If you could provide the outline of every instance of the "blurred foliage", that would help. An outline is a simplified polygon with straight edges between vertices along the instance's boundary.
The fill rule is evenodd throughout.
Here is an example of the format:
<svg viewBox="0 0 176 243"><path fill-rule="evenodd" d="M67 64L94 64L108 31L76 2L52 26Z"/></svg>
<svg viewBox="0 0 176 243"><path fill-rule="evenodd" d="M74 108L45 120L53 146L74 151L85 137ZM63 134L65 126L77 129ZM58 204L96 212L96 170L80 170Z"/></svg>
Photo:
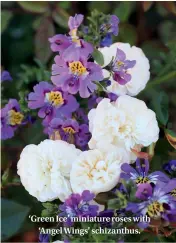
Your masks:
<svg viewBox="0 0 176 243"><path fill-rule="evenodd" d="M161 129L159 141L156 143L154 155L151 160L151 164L152 170L161 170L163 164L169 160L176 158L175 146L176 142L176 117L175 113L176 107L176 73L175 69L176 63L176 6L175 2L130 2L126 1L118 2L113 2L109 1L103 2L94 1L86 2L46 2L48 1L35 2L25 1L13 2L2 1L1 21L2 43L2 67L10 72L13 78L13 82L7 82L2 84L2 107L6 104L9 98L15 98L19 100L23 112L27 114L29 112L26 101L26 97L36 83L42 81L46 81L50 82L50 77L51 65L53 61L53 55L50 49L48 38L52 36L56 33L65 33L68 31L67 26L68 17L78 12L90 17L92 11L98 10L106 14L114 14L118 16L120 20L120 28L118 37L114 37L114 41L128 42L132 45L141 47L150 61L151 79L147 85L146 89L137 96L146 102L148 106L155 110ZM2 212L2 240L9 240L18 233L26 232L37 226L31 223L26 217L29 212L35 213L39 216L42 210L41 205L34 197L30 196L20 184L19 179L16 174L17 169L16 166L20 153L24 146L31 143L36 144L47 137L43 134L43 129L40 118L33 124L25 125L18 130L15 137L2 143ZM139 236L133 236L132 241L143 241L168 242L167 238L158 239L155 235L143 233ZM97 201L106 202L112 196L110 194L107 199L105 193L97 196ZM97 50L93 55L98 63L103 63L102 57ZM52 209L48 203L45 207L43 214L52 213L56 208ZM92 241L102 241L102 235L95 235ZM109 242L115 242L105 235L103 240ZM84 24L88 24L86 17ZM111 202L113 206L113 196ZM35 111L32 115L36 116ZM85 35L87 39L90 37Z"/></svg>

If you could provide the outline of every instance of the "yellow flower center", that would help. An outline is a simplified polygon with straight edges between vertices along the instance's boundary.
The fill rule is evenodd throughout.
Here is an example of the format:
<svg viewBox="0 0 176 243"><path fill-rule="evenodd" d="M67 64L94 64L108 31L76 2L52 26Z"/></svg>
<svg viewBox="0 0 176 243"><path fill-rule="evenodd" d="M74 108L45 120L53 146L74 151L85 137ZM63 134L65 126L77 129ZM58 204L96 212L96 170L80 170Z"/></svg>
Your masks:
<svg viewBox="0 0 176 243"><path fill-rule="evenodd" d="M50 102L55 106L62 105L64 104L64 100L62 96L62 93L58 91L52 91L46 94L47 96L47 98L49 101Z"/></svg>
<svg viewBox="0 0 176 243"><path fill-rule="evenodd" d="M150 205L149 205L147 209L147 214L148 212L149 217L159 217L161 212L164 212L164 209L163 204L160 203L156 201L155 201Z"/></svg>
<svg viewBox="0 0 176 243"><path fill-rule="evenodd" d="M22 121L24 117L24 115L19 112L13 111L15 110L10 110L8 114L9 114L9 124L12 125L17 125L21 124Z"/></svg>
<svg viewBox="0 0 176 243"><path fill-rule="evenodd" d="M174 189L169 193L173 196L176 197L176 188Z"/></svg>
<svg viewBox="0 0 176 243"><path fill-rule="evenodd" d="M80 61L77 61L69 63L69 66L72 73L80 76L81 75L85 74L86 73L86 69L82 64Z"/></svg>
<svg viewBox="0 0 176 243"><path fill-rule="evenodd" d="M64 132L71 134L75 134L77 132L71 127L64 127L66 128L62 128Z"/></svg>
<svg viewBox="0 0 176 243"><path fill-rule="evenodd" d="M117 66L122 66L124 63L121 61L117 61Z"/></svg>
<svg viewBox="0 0 176 243"><path fill-rule="evenodd" d="M146 177L138 177L135 182L137 183L135 184L145 183L149 182L149 179Z"/></svg>
<svg viewBox="0 0 176 243"><path fill-rule="evenodd" d="M76 42L75 43L80 46L80 41L78 36L77 35L77 29L76 28L72 30L69 32L70 37L71 35L72 41L72 42Z"/></svg>

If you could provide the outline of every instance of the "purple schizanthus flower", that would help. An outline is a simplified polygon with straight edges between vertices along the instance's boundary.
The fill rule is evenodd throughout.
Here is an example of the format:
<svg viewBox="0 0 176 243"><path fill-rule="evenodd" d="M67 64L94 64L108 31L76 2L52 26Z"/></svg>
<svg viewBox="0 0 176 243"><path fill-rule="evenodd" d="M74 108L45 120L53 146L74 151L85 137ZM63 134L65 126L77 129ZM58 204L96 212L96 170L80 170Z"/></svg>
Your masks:
<svg viewBox="0 0 176 243"><path fill-rule="evenodd" d="M58 215L61 217L67 217L66 227L67 226L72 226L73 224L71 218L76 217L84 217L89 216L93 217L97 216L99 207L96 205L91 205L91 201L95 198L95 195L88 190L84 190L81 195L76 193L75 195L74 193L66 200L65 200L64 204L60 205L59 208L62 212Z"/></svg>
<svg viewBox="0 0 176 243"><path fill-rule="evenodd" d="M109 47L112 43L112 38L111 34L107 34L101 41L100 43L100 47L107 47L105 46Z"/></svg>
<svg viewBox="0 0 176 243"><path fill-rule="evenodd" d="M12 81L12 78L9 72L4 70L4 71L1 72L1 82L8 81Z"/></svg>
<svg viewBox="0 0 176 243"><path fill-rule="evenodd" d="M135 215L144 216L146 215L153 219L159 219L161 218L167 221L171 222L176 220L176 198L175 198L170 194L175 188L175 180L171 180L166 184L160 183L159 181L154 188L152 196L149 195L149 196L146 201L139 203L133 203L129 202L126 209L128 211L132 211ZM146 222L142 222L138 225L142 228L146 228L150 224Z"/></svg>
<svg viewBox="0 0 176 243"><path fill-rule="evenodd" d="M50 136L53 134L57 131L59 132L61 139L82 148L84 148L87 144L90 139L90 133L88 127L89 126L85 124L79 125L77 121L72 119L69 119L63 120L59 118L55 118L51 120L51 121L48 128L47 129Z"/></svg>
<svg viewBox="0 0 176 243"><path fill-rule="evenodd" d="M107 217L111 219L114 215L114 211L110 209L106 209L108 210L101 211L98 216L98 218L102 218ZM101 227L106 228L111 228L112 226L112 220L109 221L111 222L103 222L103 219L102 222L100 222Z"/></svg>
<svg viewBox="0 0 176 243"><path fill-rule="evenodd" d="M117 36L119 31L119 26L118 28L119 22L120 22L118 17L115 15L111 15L109 18L108 22L102 25L100 28L101 31L107 33L112 34L116 36Z"/></svg>
<svg viewBox="0 0 176 243"><path fill-rule="evenodd" d="M176 173L176 160L172 160L168 162L169 163L164 164L163 168L167 173L171 174Z"/></svg>
<svg viewBox="0 0 176 243"><path fill-rule="evenodd" d="M48 234L39 234L39 242L46 243L48 243L50 239L50 235Z"/></svg>
<svg viewBox="0 0 176 243"><path fill-rule="evenodd" d="M150 174L148 174L149 168L149 164L148 160L143 160L140 164L140 160L138 158L136 161L136 169L133 168L133 167L126 163L122 164L121 168L122 172L120 176L122 179L129 180L133 180L138 186L138 184L147 183L151 183L155 184L159 181L161 181L167 183L169 180L169 178L163 173L159 171L154 172Z"/></svg>
<svg viewBox="0 0 176 243"><path fill-rule="evenodd" d="M28 107L31 109L35 109L40 108L38 115L39 117L44 118L43 124L46 125L55 117L58 116L71 116L71 113L75 111L79 106L79 105L74 97L66 92L64 92L60 89L55 87L47 82L40 82L40 83L34 86L34 92L31 92L28 97Z"/></svg>
<svg viewBox="0 0 176 243"><path fill-rule="evenodd" d="M61 35L63 34L56 35L48 39L51 44L51 48L53 52L59 52L60 56L62 54L64 57L72 55L72 53L76 53L76 55L80 55L82 54L87 57L93 52L93 46L89 43L81 39L77 36L77 30L81 23L82 23L84 16L80 14L76 14L73 18L72 16L69 18L68 25L70 29L69 36Z"/></svg>
<svg viewBox="0 0 176 243"><path fill-rule="evenodd" d="M90 95L97 87L95 83L92 82L95 81L101 81L103 78L102 70L100 66L92 62L87 62L87 58L83 55L81 57L75 53L74 52L68 57L56 56L55 59L55 64L52 65L52 75L51 79L53 83L57 86L62 88L62 90L66 91L72 94L76 94L79 90L80 95L82 98L86 98L90 96Z"/></svg>
<svg viewBox="0 0 176 243"><path fill-rule="evenodd" d="M135 194L137 198L138 198L142 200L147 200L148 197L152 196L152 186L148 183L141 183L143 184L139 184L137 188L136 194Z"/></svg>
<svg viewBox="0 0 176 243"><path fill-rule="evenodd" d="M70 16L69 18L68 25L70 29L70 30L77 29L78 29L78 28L81 24L83 22L84 16L80 14L76 14L74 17Z"/></svg>
<svg viewBox="0 0 176 243"><path fill-rule="evenodd" d="M124 85L131 80L131 76L128 72L128 69L133 68L135 66L136 62L135 60L126 60L126 55L123 51L118 48L117 49L116 56L112 63L112 64L111 68L113 72L113 79L121 85Z"/></svg>
<svg viewBox="0 0 176 243"><path fill-rule="evenodd" d="M18 101L15 99L10 99L8 103L9 104L6 104L4 108L1 109L1 139L3 140L8 139L13 137L14 135L15 130L20 126L18 125L24 124L24 116L20 111L20 107Z"/></svg>
<svg viewBox="0 0 176 243"><path fill-rule="evenodd" d="M81 123L88 124L88 117L84 110L85 109L80 108L75 111L73 116L75 120L76 120Z"/></svg>
<svg viewBox="0 0 176 243"><path fill-rule="evenodd" d="M173 186L173 188L169 193L176 201L176 178L174 178L170 180L170 184L168 185Z"/></svg>

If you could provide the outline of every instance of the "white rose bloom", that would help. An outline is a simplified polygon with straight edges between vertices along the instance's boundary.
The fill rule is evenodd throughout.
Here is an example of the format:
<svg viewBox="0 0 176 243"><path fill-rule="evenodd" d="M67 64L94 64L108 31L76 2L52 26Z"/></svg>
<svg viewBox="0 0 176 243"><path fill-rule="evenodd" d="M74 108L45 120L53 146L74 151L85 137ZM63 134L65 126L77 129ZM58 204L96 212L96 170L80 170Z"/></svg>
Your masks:
<svg viewBox="0 0 176 243"><path fill-rule="evenodd" d="M51 242L54 243L64 243L64 241L56 240L58 241Z"/></svg>
<svg viewBox="0 0 176 243"><path fill-rule="evenodd" d="M116 101L111 103L110 100L105 98L101 100L96 109L91 110L88 115L90 127L90 130L92 134L92 138L89 142L89 147L92 149L101 147L106 144L111 144L117 146L124 146L124 148L131 153L131 149L140 150L140 148L144 146L148 146L152 143L158 140L159 133L159 129L155 113L151 110L147 108L146 104L142 101L132 97L125 95L119 97Z"/></svg>
<svg viewBox="0 0 176 243"><path fill-rule="evenodd" d="M79 154L81 150L76 149L74 145L69 144L66 142L59 140L54 141L52 140L45 140L38 145L29 145L24 148L21 154L20 159L17 165L18 171L17 172L21 179L22 184L29 193L30 194L35 197L42 202L51 201L58 198L63 201L72 193L70 184L69 180L70 172L72 165L74 161Z"/></svg>
<svg viewBox="0 0 176 243"><path fill-rule="evenodd" d="M131 80L124 85L122 85L115 81L112 76L110 77L111 83L111 85L107 87L107 90L116 94L119 96L122 95L127 94L131 96L134 96L144 89L147 83L150 78L150 73L149 71L150 67L149 62L142 50L140 48L133 46L131 48L130 44L126 43L114 43L109 47L99 48L104 57L104 67L108 65L116 55L117 48L118 48L123 51L126 55L126 59L131 61L135 60L136 62L135 66L133 68L129 68L127 72L127 73L131 75ZM104 78L109 77L110 75L109 71L103 69Z"/></svg>
<svg viewBox="0 0 176 243"><path fill-rule="evenodd" d="M94 193L97 194L101 192L105 192L110 190L118 183L120 175L121 169L121 164L128 161L128 157L123 149L116 148L115 150L110 145L105 148L101 150L96 150L98 149L93 150L85 151L80 154L75 162L72 167L70 177L71 187L75 193L80 193L85 190L89 190Z"/></svg>

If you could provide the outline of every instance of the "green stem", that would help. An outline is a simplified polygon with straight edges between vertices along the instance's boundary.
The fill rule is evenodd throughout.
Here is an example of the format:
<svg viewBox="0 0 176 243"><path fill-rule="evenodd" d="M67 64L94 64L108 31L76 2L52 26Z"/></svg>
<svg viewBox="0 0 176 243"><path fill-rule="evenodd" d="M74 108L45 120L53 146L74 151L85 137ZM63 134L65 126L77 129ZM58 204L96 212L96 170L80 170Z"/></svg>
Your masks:
<svg viewBox="0 0 176 243"><path fill-rule="evenodd" d="M149 89L156 85L160 84L168 80L170 80L174 78L176 78L176 71L173 71L161 77L155 79L147 85L146 89Z"/></svg>

